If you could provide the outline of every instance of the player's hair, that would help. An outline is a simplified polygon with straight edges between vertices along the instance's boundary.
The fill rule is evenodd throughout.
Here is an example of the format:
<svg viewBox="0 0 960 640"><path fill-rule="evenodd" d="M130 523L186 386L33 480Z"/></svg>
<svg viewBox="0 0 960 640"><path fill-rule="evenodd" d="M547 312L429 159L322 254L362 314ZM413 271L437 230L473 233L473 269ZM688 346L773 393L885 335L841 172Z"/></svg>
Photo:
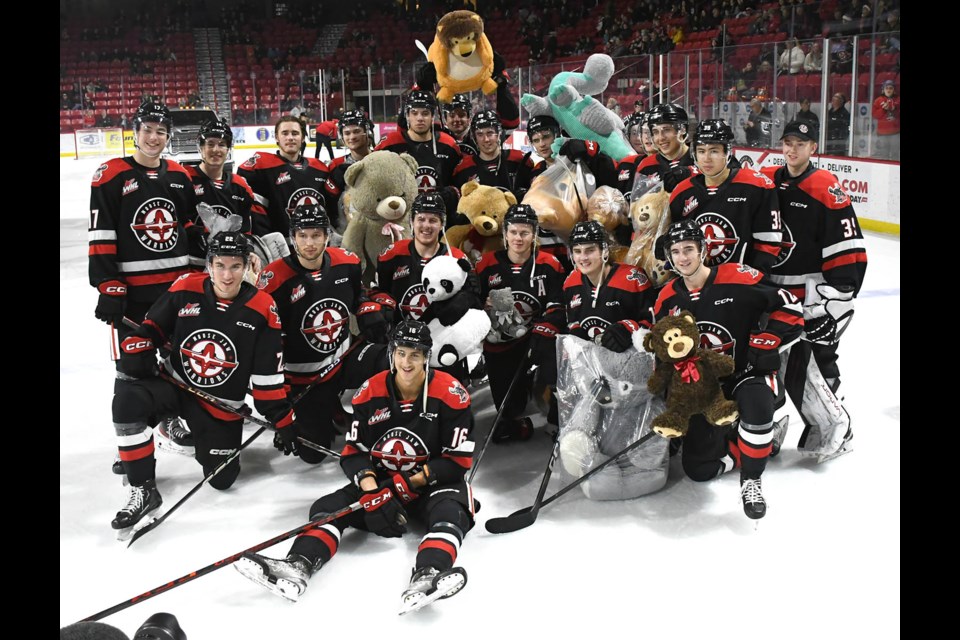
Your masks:
<svg viewBox="0 0 960 640"><path fill-rule="evenodd" d="M306 127L302 120L292 115L287 115L279 118L275 126L275 132L274 130L275 139L278 139L280 126L285 122L292 122L298 124L304 139L307 137Z"/></svg>

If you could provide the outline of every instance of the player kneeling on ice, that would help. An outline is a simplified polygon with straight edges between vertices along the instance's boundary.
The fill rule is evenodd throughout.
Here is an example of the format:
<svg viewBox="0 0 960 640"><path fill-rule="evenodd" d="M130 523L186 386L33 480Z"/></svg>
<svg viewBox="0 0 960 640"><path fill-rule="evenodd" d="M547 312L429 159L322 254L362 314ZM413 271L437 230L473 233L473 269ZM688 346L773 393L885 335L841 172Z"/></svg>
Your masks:
<svg viewBox="0 0 960 640"><path fill-rule="evenodd" d="M407 530L408 513L427 522L427 532L420 544L410 584L402 596L400 614L416 610L438 599L454 595L466 584L466 572L453 566L462 540L474 523L474 503L469 485L464 480L464 473L472 465L473 449L470 396L457 379L442 371L430 370L429 361L432 344L429 329L421 322L409 320L398 324L390 339L391 370L376 374L359 388L353 399L354 418L341 458L341 467L351 483L317 500L310 509L311 520L335 512L358 501L364 508L299 535L285 559L273 559L253 553L244 554L236 564L238 572L285 598L296 602L306 589L309 578L337 552L343 532L350 526L384 537L401 537Z"/></svg>
<svg viewBox="0 0 960 640"><path fill-rule="evenodd" d="M272 298L244 280L251 249L245 235L238 232L219 232L210 239L207 256L208 272L183 275L150 307L141 326L122 342L114 400L114 424L120 443L120 458L131 486L127 503L117 514L111 525L123 540L148 522L143 518L158 508L162 501L156 486L154 448L150 426L158 417L178 415L187 422L195 438L196 458L208 475L233 456L233 460L210 478L210 485L221 490L231 486L241 471L238 457L233 455L241 444L243 421L239 414L229 413L155 376L157 347L169 343L172 347L163 365L166 373L185 387L191 387L217 398L225 406L244 408L246 392L251 389L256 409L274 425L285 447L293 449L296 439L295 415L285 393L282 365L276 355L282 352L280 321Z"/></svg>
<svg viewBox="0 0 960 640"><path fill-rule="evenodd" d="M773 423L774 404L777 393L777 373L780 363L780 352L798 340L803 329L803 316L799 301L789 291L764 283L762 273L747 265L731 262L708 268L704 263L706 244L703 231L695 220L674 223L656 243L657 259L669 260L671 267L680 277L669 282L660 292L654 308L656 320L687 311L695 316L701 343L734 359L734 372L720 380L725 397L735 400L739 409L739 423L726 427L713 426L700 413L690 417L682 448L682 466L687 476L696 481L707 481L735 468L741 468L741 495L745 514L752 519L762 518L767 512L760 479L769 457L784 435ZM728 405L706 413L720 425L732 414ZM657 367L676 366L694 376L690 363L659 363ZM657 427L662 436L679 435L671 430Z"/></svg>

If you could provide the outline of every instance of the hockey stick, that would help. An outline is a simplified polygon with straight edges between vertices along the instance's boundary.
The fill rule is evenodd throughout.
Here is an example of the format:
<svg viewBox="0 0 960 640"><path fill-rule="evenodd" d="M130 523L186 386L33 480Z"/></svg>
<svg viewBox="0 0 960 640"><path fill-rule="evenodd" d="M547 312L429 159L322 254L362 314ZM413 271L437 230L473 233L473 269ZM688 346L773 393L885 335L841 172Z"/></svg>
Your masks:
<svg viewBox="0 0 960 640"><path fill-rule="evenodd" d="M546 484L552 471L554 455L552 456L535 503L531 506L504 517L490 519L485 524L486 531L496 534L507 533L528 527L536 521L539 510L558 499L596 474L622 456L637 448L652 438L656 433L652 430L618 452L545 500L540 501L545 491Z"/></svg>
<svg viewBox="0 0 960 640"><path fill-rule="evenodd" d="M237 560L245 553L255 553L260 551L299 534L324 525L363 508L361 503L357 501L321 519L312 521L206 566L150 590L85 618L81 622L97 621L143 601L165 592L231 564Z"/></svg>
<svg viewBox="0 0 960 640"><path fill-rule="evenodd" d="M250 444L267 429L262 426L254 433L236 450L219 465L211 471L172 507L160 516L154 518L145 526L134 532L127 546L128 548L138 539L150 531L156 528L203 486L240 455L240 452Z"/></svg>
<svg viewBox="0 0 960 640"><path fill-rule="evenodd" d="M506 392L503 400L488 433L487 433L482 447L478 453L467 479L468 483L472 482L484 454L490 443L513 391L520 376L527 372L526 364L532 354L529 349L520 363Z"/></svg>

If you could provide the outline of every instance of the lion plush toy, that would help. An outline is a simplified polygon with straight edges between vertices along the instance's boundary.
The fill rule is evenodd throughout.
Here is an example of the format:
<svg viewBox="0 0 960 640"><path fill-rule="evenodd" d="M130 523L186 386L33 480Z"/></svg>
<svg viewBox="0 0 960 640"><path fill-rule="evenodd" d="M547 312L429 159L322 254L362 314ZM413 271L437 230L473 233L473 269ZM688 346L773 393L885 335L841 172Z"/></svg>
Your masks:
<svg viewBox="0 0 960 640"><path fill-rule="evenodd" d="M587 169L564 158L559 158L552 166L534 179L529 190L524 196L522 203L532 206L537 215L541 227L554 233L566 243L573 227L576 223L585 219L587 203L595 188L595 178Z"/></svg>
<svg viewBox="0 0 960 640"><path fill-rule="evenodd" d="M604 228L611 239L610 244L610 259L615 262L623 262L628 250L614 240L614 234L618 227L629 224L628 204L624 196L615 188L605 185L598 187L587 203L586 219L599 222Z"/></svg>
<svg viewBox="0 0 960 640"><path fill-rule="evenodd" d="M666 411L653 419L653 430L666 439L685 435L689 427L689 418L695 414L703 414L707 421L717 426L725 426L733 423L739 416L736 402L725 399L718 379L734 373L735 366L733 357L700 347L700 336L695 317L687 310L661 319L642 338L642 348L657 355L657 365L647 384L649 391L654 394L666 392Z"/></svg>
<svg viewBox="0 0 960 640"><path fill-rule="evenodd" d="M474 181L470 181L463 185L457 211L470 220L470 224L454 225L446 233L448 245L461 249L468 257L472 263L476 264L484 253L496 251L503 248L502 227L503 218L511 205L517 204L516 198L512 193L503 191L495 187L482 185Z"/></svg>
<svg viewBox="0 0 960 640"><path fill-rule="evenodd" d="M658 181L653 188L634 198L630 205L630 217L634 231L633 241L622 262L642 268L655 287L661 287L674 277L674 274L666 269L663 262L655 257L655 239L664 233L670 222L669 211L669 195Z"/></svg>
<svg viewBox="0 0 960 640"><path fill-rule="evenodd" d="M479 90L486 94L495 93L498 85L492 77L494 66L494 54L492 46L484 33L484 23L480 16L472 11L458 10L445 14L438 23L434 40L427 54L428 60L435 66L437 82L441 88L436 97L440 102L449 103L454 95Z"/></svg>

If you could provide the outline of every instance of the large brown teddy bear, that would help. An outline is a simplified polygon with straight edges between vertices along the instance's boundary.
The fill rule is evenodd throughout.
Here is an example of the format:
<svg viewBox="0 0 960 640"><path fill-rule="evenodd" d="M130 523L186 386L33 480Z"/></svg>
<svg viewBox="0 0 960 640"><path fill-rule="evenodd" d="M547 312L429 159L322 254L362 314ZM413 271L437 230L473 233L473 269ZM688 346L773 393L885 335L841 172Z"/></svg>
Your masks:
<svg viewBox="0 0 960 640"><path fill-rule="evenodd" d="M390 151L375 151L347 168L345 179L350 197L349 206L352 215L343 236L341 246L360 256L363 270L362 284L367 287L375 277L378 257L389 245L404 237L410 237L409 211L417 194L416 172L418 163L408 154L397 154Z"/></svg>
<svg viewBox="0 0 960 640"><path fill-rule="evenodd" d="M724 398L718 379L734 373L734 360L730 356L700 347L700 335L694 316L687 310L678 315L666 317L657 322L643 338L643 348L657 356L657 366L648 380L648 390L657 395L667 390L666 400L667 410L653 420L653 430L663 437L670 438L686 435L691 415L702 413L709 423L719 426L731 425L739 416L736 402Z"/></svg>
<svg viewBox="0 0 960 640"><path fill-rule="evenodd" d="M633 239L624 259L625 263L642 268L655 287L663 286L675 276L665 268L664 263L655 257L655 239L664 233L669 225L669 203L670 195L658 185L656 188L642 195L631 203L630 216L634 231Z"/></svg>
<svg viewBox="0 0 960 640"><path fill-rule="evenodd" d="M484 253L497 251L504 248L502 233L502 223L505 215L510 206L518 203L513 193L503 191L495 187L482 185L474 181L470 181L463 186L457 212L465 215L472 223L452 226L446 233L449 245L461 249L468 257L472 263L476 264Z"/></svg>
<svg viewBox="0 0 960 640"><path fill-rule="evenodd" d="M484 23L480 16L473 12L465 10L458 10L445 14L438 23L434 40L427 54L428 59L435 67L437 81L441 88L436 97L440 102L449 103L456 94L480 90L487 94L495 93L498 85L492 78L494 66L494 54L492 46L484 33Z"/></svg>

